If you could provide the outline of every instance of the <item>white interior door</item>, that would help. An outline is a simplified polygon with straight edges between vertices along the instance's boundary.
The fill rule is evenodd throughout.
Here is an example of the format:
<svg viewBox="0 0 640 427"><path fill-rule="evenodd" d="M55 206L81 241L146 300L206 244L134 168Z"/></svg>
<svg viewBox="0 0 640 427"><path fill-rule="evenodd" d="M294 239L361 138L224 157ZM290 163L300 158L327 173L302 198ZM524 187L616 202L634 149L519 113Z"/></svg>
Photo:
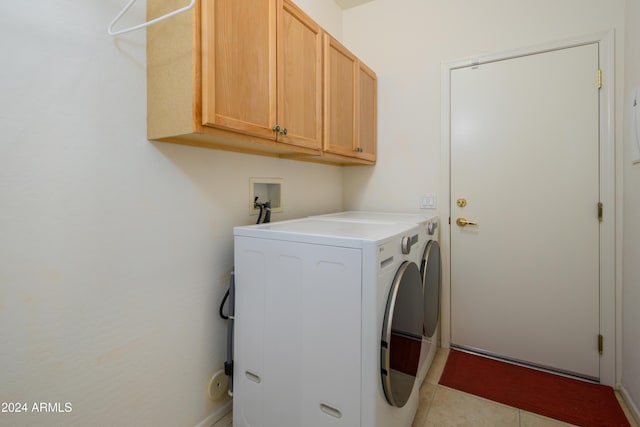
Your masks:
<svg viewBox="0 0 640 427"><path fill-rule="evenodd" d="M592 378L599 378L599 356L597 342L599 331L599 225L597 214L599 195L599 167L598 47L596 43L451 70L451 344ZM457 218L464 218L478 225L456 226ZM457 205L458 198L467 201L464 207Z"/></svg>

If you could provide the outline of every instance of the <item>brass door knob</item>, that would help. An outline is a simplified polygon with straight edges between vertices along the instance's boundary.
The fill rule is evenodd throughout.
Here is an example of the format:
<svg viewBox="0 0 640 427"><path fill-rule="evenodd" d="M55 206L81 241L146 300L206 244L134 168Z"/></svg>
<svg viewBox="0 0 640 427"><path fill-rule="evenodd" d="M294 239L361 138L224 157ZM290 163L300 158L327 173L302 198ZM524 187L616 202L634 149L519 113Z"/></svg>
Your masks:
<svg viewBox="0 0 640 427"><path fill-rule="evenodd" d="M466 218L460 217L461 218L457 218L456 223L458 226L463 227L467 226L468 225L477 225L477 222L467 220Z"/></svg>

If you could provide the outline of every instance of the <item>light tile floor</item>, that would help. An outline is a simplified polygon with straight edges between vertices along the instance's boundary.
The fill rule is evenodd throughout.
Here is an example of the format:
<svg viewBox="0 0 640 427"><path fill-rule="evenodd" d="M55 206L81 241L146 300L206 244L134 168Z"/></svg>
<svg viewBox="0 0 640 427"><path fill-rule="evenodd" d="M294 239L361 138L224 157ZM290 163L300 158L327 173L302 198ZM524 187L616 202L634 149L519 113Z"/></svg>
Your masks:
<svg viewBox="0 0 640 427"><path fill-rule="evenodd" d="M229 413L215 424L211 427L233 427L232 418L232 413Z"/></svg>
<svg viewBox="0 0 640 427"><path fill-rule="evenodd" d="M572 425L563 422L531 413L440 385L438 383L448 356L448 349L439 348L430 369L420 389L420 403L412 427L452 427L456 426L483 427L565 427ZM616 396L629 420L632 427L640 427L634 420L621 396L616 391ZM216 427L232 427L231 414L230 414L214 426Z"/></svg>
<svg viewBox="0 0 640 427"><path fill-rule="evenodd" d="M431 367L420 389L420 403L412 427L433 427L463 426L518 427L558 427L571 425L563 422L531 413L443 386L438 384L441 375L445 365L448 354L448 349L439 349ZM620 395L615 393L632 427L638 427Z"/></svg>

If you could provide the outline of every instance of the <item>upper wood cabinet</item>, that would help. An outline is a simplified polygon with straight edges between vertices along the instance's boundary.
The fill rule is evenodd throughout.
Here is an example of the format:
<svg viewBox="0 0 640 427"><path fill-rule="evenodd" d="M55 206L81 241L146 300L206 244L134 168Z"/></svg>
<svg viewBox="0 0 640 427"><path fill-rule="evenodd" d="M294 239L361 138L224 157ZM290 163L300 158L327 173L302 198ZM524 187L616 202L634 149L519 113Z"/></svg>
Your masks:
<svg viewBox="0 0 640 427"><path fill-rule="evenodd" d="M363 112L375 111L375 75L348 52L350 65L340 61L333 53L327 69L323 64L327 59L326 45L331 38L325 39L323 29L289 0L200 0L192 10L147 28L148 135L149 139L262 154L338 163L372 164L375 159L375 118L361 119ZM182 0L147 0L147 17L151 19L181 7ZM331 70L333 77L325 80L326 70ZM372 146L373 157L364 154ZM326 137L328 130L333 136L330 140ZM362 96L366 89L372 95ZM341 151L341 143L348 147Z"/></svg>
<svg viewBox="0 0 640 427"><path fill-rule="evenodd" d="M324 152L352 157L356 151L356 92L357 58L335 39L325 33L324 59L325 83L324 145Z"/></svg>
<svg viewBox="0 0 640 427"><path fill-rule="evenodd" d="M289 144L319 150L321 146L322 80L322 35L320 27L288 0L205 0L203 4L202 33L203 46L202 53L202 115L203 125L233 130Z"/></svg>
<svg viewBox="0 0 640 427"><path fill-rule="evenodd" d="M357 94L358 104L357 113L357 137L356 135L358 157L364 159L375 162L377 154L377 80L376 73L360 61L358 61L358 85L359 93Z"/></svg>
<svg viewBox="0 0 640 427"><path fill-rule="evenodd" d="M275 139L276 135L272 129L276 124L276 13L275 4L268 0L203 0L202 5L202 125L230 129L266 138Z"/></svg>
<svg viewBox="0 0 640 427"><path fill-rule="evenodd" d="M377 79L375 73L360 61L357 57L331 36L325 34L324 50L325 90L324 139L324 151L329 155L358 159L366 163L371 163L376 161L377 109Z"/></svg>
<svg viewBox="0 0 640 427"><path fill-rule="evenodd" d="M277 25L277 126L281 127L279 141L309 148L320 149L322 144L322 108L323 104L322 55L322 29L296 6L288 0L278 0L279 9Z"/></svg>

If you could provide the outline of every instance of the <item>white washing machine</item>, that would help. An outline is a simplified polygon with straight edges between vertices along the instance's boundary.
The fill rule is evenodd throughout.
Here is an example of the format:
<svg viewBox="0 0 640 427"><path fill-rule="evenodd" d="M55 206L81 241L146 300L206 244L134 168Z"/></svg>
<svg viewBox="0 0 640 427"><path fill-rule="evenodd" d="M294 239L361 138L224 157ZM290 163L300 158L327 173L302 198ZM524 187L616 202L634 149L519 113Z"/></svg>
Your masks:
<svg viewBox="0 0 640 427"><path fill-rule="evenodd" d="M420 267L420 272L423 279L424 314L423 339L418 376L419 383L423 381L433 361L437 348L439 336L439 324L441 281L441 256L438 236L439 232L439 220L437 216L429 216L417 214L363 211L348 211L329 214L313 216L311 218L340 221L375 223L399 223L416 224L420 226L419 241L417 245L423 255Z"/></svg>
<svg viewBox="0 0 640 427"><path fill-rule="evenodd" d="M421 237L422 227L416 223L402 222L337 221L315 218L302 219L235 228L235 259L234 422L234 427L321 427L325 426L410 427L418 405L420 355L423 343L424 320Z"/></svg>

